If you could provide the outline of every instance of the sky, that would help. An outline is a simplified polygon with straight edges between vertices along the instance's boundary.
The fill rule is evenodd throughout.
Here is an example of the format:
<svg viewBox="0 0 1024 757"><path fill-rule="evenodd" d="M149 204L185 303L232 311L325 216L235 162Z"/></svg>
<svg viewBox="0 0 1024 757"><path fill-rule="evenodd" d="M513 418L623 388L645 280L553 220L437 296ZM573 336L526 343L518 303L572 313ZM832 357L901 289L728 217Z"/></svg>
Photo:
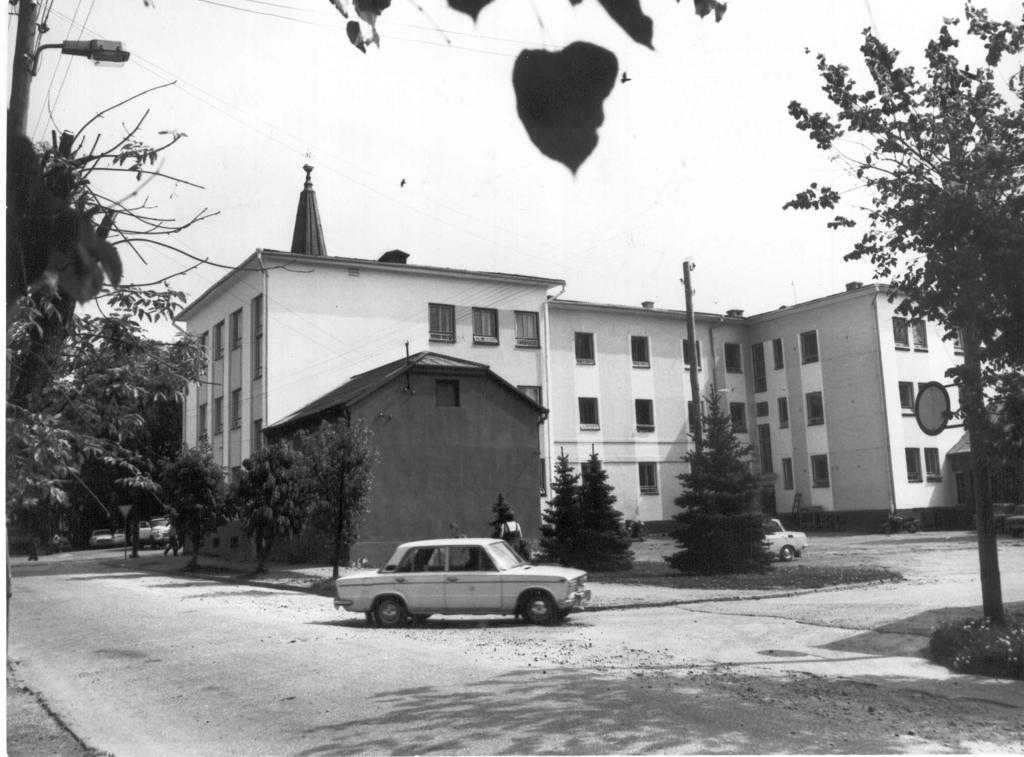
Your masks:
<svg viewBox="0 0 1024 757"><path fill-rule="evenodd" d="M99 111L150 88L166 85L105 114L87 132L107 145L141 121L140 140L161 145L170 130L188 135L163 154L158 167L173 179L139 183L124 173L95 174L94 184L109 195L144 203L151 214L185 221L204 209L218 214L167 240L205 264L160 246L120 247L128 283L164 280L193 299L258 248L288 250L306 163L310 163L329 255L373 259L395 247L407 251L413 264L505 272L566 280L566 299L683 309L682 263L693 260L694 307L708 313L740 308L750 315L842 291L847 281L872 281L869 264L843 262L859 233L826 229L827 214L781 210L784 203L813 180L847 190L854 184L835 161L796 129L786 107L795 98L814 110L825 108L813 53L849 64L857 81L868 81L857 51L866 26L916 64L945 17L962 15L963 3L944 0L732 0L721 23L695 16L691 1L641 0L654 22L654 51L632 42L594 0L496 0L474 21L438 0L395 0L377 24L382 44L363 54L348 44L343 17L325 0L50 0L44 44L91 38L120 40L133 56L123 68L98 67L85 60L44 50L34 82L28 124L33 139L48 139L52 129L76 131ZM597 148L575 175L534 149L516 115L510 72L521 49L558 49L576 40L595 42L613 51L630 81L617 83L607 100ZM982 3L996 18L1020 18L1020 0ZM9 17L8 52L16 25Z"/></svg>

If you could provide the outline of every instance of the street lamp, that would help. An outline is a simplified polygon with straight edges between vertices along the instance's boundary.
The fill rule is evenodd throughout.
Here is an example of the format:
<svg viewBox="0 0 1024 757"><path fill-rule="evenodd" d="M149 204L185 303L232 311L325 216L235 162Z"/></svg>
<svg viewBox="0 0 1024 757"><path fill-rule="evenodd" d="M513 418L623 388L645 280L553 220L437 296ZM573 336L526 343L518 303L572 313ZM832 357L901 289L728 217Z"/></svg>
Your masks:
<svg viewBox="0 0 1024 757"><path fill-rule="evenodd" d="M58 44L49 44L40 46L34 55L27 55L29 71L33 77L37 71L39 59L39 54L42 50L60 48L62 54L89 58L98 64L123 65L130 57L130 52L123 49L123 43L119 41L99 40L67 40Z"/></svg>

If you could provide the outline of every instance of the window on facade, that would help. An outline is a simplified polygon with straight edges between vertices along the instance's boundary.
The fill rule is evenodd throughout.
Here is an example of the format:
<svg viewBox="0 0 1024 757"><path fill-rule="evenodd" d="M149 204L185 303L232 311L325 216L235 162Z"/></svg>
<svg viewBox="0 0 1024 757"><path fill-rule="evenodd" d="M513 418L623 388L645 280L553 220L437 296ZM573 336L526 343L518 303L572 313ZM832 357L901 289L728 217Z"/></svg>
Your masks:
<svg viewBox="0 0 1024 757"><path fill-rule="evenodd" d="M521 385L516 387L538 404L542 404L542 394L540 386L528 385Z"/></svg>
<svg viewBox="0 0 1024 757"><path fill-rule="evenodd" d="M807 425L821 425L825 423L823 400L821 391L811 392L806 394Z"/></svg>
<svg viewBox="0 0 1024 757"><path fill-rule="evenodd" d="M782 338L775 338L772 342L774 365L774 370L780 370L784 368L784 357L783 342Z"/></svg>
<svg viewBox="0 0 1024 757"><path fill-rule="evenodd" d="M767 391L766 371L765 360L764 347L763 343L758 343L751 346L752 360L752 367L755 392L763 392Z"/></svg>
<svg viewBox="0 0 1024 757"><path fill-rule="evenodd" d="M251 450L255 452L261 449L263 445L262 431L263 423L261 419L257 419L252 422L252 436L250 444Z"/></svg>
<svg viewBox="0 0 1024 757"><path fill-rule="evenodd" d="M687 409L688 421L691 432L694 430L701 421L699 411L695 403L691 400L687 402Z"/></svg>
<svg viewBox="0 0 1024 757"><path fill-rule="evenodd" d="M539 320L537 312L515 311L514 315L515 323L515 343L517 347L523 347L538 348L540 345L539 330Z"/></svg>
<svg viewBox="0 0 1024 757"><path fill-rule="evenodd" d="M253 337L252 338L252 375L254 380L262 377L263 368L263 297L260 295L252 299L251 308L251 317Z"/></svg>
<svg viewBox="0 0 1024 757"><path fill-rule="evenodd" d="M213 331L213 359L218 360L223 358L224 350L223 332L224 328L224 322L222 321L215 325Z"/></svg>
<svg viewBox="0 0 1024 757"><path fill-rule="evenodd" d="M794 487L794 480L792 458L782 458L781 460L783 477L783 487L787 490L792 490Z"/></svg>
<svg viewBox="0 0 1024 757"><path fill-rule="evenodd" d="M910 349L909 330L909 325L906 318L898 316L893 316L892 321L894 342L897 349Z"/></svg>
<svg viewBox="0 0 1024 757"><path fill-rule="evenodd" d="M761 417L767 417L770 411L769 408L769 403L765 401L755 403L755 415L760 418Z"/></svg>
<svg viewBox="0 0 1024 757"><path fill-rule="evenodd" d="M928 347L927 339L926 322L922 320L913 320L911 323L911 333L914 351L927 351Z"/></svg>
<svg viewBox="0 0 1024 757"><path fill-rule="evenodd" d="M649 340L647 336L631 336L631 354L633 367L638 368L650 368Z"/></svg>
<svg viewBox="0 0 1024 757"><path fill-rule="evenodd" d="M812 486L815 488L828 488L830 485L829 468L827 455L813 455L810 457L812 480Z"/></svg>
<svg viewBox="0 0 1024 757"><path fill-rule="evenodd" d="M481 308L473 308L472 312L473 318L473 343L498 344L499 340L498 335L498 315L497 310Z"/></svg>
<svg viewBox="0 0 1024 757"><path fill-rule="evenodd" d="M593 397L579 397L578 401L580 424L581 429L593 430L599 428L598 399Z"/></svg>
<svg viewBox="0 0 1024 757"><path fill-rule="evenodd" d="M223 417L223 397L218 397L214 399L214 417L213 421L214 435L219 435L223 433L223 426L224 422Z"/></svg>
<svg viewBox="0 0 1024 757"><path fill-rule="evenodd" d="M241 427L241 389L235 389L231 392L230 399L230 413L231 421L230 425L233 430Z"/></svg>
<svg viewBox="0 0 1024 757"><path fill-rule="evenodd" d="M806 364L811 363L818 362L819 358L819 348L817 335L817 331L807 331L800 334L802 359L802 363Z"/></svg>
<svg viewBox="0 0 1024 757"><path fill-rule="evenodd" d="M208 436L208 405L205 403L201 403L198 408L197 423L197 436L199 441Z"/></svg>
<svg viewBox="0 0 1024 757"><path fill-rule="evenodd" d="M963 346L963 333L961 328L954 328L953 333L953 346L955 354L963 354L964 349Z"/></svg>
<svg viewBox="0 0 1024 757"><path fill-rule="evenodd" d="M941 470L941 466L938 448L924 448L925 470L928 482L942 481Z"/></svg>
<svg viewBox="0 0 1024 757"><path fill-rule="evenodd" d="M588 332L575 332L574 340L575 346L575 355L577 364L584 364L591 365L595 363L594 343L593 334Z"/></svg>
<svg viewBox="0 0 1024 757"><path fill-rule="evenodd" d="M655 428L653 406L653 400L649 399L635 399L636 430L641 431L653 431Z"/></svg>
<svg viewBox="0 0 1024 757"><path fill-rule="evenodd" d="M229 318L229 338L232 351L240 349L242 345L242 335L241 331L242 325L242 310L238 309L232 313Z"/></svg>
<svg viewBox="0 0 1024 757"><path fill-rule="evenodd" d="M453 305L430 303L429 307L429 341L446 342L455 342L455 309Z"/></svg>
<svg viewBox="0 0 1024 757"><path fill-rule="evenodd" d="M779 419L779 427L783 429L788 428L789 424L788 407L788 399L785 397L779 397L777 400L778 413Z"/></svg>
<svg viewBox="0 0 1024 757"><path fill-rule="evenodd" d="M921 471L920 448L905 448L905 453L907 472L907 478L909 482L919 482L923 480Z"/></svg>
<svg viewBox="0 0 1024 757"><path fill-rule="evenodd" d="M654 495L658 494L657 464L653 462L638 462L638 468L639 482L641 495Z"/></svg>
<svg viewBox="0 0 1024 757"><path fill-rule="evenodd" d="M684 364L688 369L693 363L693 350L689 340L684 338L683 345ZM696 363L699 370L702 365L702 360L700 343L698 339L696 346Z"/></svg>
<svg viewBox="0 0 1024 757"><path fill-rule="evenodd" d="M741 354L741 345L736 343L730 343L726 342L724 345L725 363L726 373L742 373Z"/></svg>
<svg viewBox="0 0 1024 757"><path fill-rule="evenodd" d="M770 426L767 424L762 424L757 427L758 435L758 448L760 459L762 473L769 473L773 472L773 465Z"/></svg>
<svg viewBox="0 0 1024 757"><path fill-rule="evenodd" d="M914 411L915 395L913 382L905 382L901 381L899 384L899 389L900 405L903 410Z"/></svg>
<svg viewBox="0 0 1024 757"><path fill-rule="evenodd" d="M547 492L547 475L546 462L545 458L540 458L539 463L539 496L546 496Z"/></svg>
<svg viewBox="0 0 1024 757"><path fill-rule="evenodd" d="M745 403L739 403L729 403L729 407L731 426L734 433L747 433L746 407Z"/></svg>
<svg viewBox="0 0 1024 757"><path fill-rule="evenodd" d="M207 375L207 368L210 357L208 353L209 341L209 336L208 332L205 332L199 336L199 345L202 361L202 371L200 375L204 377Z"/></svg>
<svg viewBox="0 0 1024 757"><path fill-rule="evenodd" d="M435 381L436 407L456 407L460 406L460 401L459 380L439 379Z"/></svg>

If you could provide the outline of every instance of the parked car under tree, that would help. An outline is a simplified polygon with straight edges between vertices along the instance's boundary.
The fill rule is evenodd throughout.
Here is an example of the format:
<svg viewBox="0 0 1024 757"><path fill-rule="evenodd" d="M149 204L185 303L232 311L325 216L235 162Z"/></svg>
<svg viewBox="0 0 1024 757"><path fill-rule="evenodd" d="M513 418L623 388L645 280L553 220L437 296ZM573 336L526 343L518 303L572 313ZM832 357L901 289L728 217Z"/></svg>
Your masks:
<svg viewBox="0 0 1024 757"><path fill-rule="evenodd" d="M581 609L590 598L590 590L585 588L587 576L584 571L571 568L527 563L502 540L483 538L412 541L399 546L382 569L340 577L336 582L335 607L365 614L368 622L387 628L401 627L410 621L421 622L433 614L496 614L521 616L535 624L549 624L562 620L573 610Z"/></svg>

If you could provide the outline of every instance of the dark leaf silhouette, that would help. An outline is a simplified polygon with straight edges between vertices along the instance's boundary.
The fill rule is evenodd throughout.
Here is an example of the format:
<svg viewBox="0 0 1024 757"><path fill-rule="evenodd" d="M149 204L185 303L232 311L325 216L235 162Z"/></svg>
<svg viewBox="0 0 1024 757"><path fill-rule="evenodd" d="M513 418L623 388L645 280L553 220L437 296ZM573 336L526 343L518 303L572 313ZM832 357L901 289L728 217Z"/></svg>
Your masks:
<svg viewBox="0 0 1024 757"><path fill-rule="evenodd" d="M695 12L702 18L714 11L716 22L720 22L726 11L727 3L714 0L694 0Z"/></svg>
<svg viewBox="0 0 1024 757"><path fill-rule="evenodd" d="M639 0L599 0L600 3L616 23L635 41L653 49L652 41L653 35L653 21L642 12Z"/></svg>
<svg viewBox="0 0 1024 757"><path fill-rule="evenodd" d="M359 23L354 20L349 20L346 25L346 31L350 42L358 49L365 54L366 51L366 45L363 37L361 28Z"/></svg>
<svg viewBox="0 0 1024 757"><path fill-rule="evenodd" d="M525 50L517 57L513 72L513 87L516 94L518 114L531 140L543 154L566 165L574 173L594 149L598 141L597 130L603 122L603 102L613 88L618 72L618 64L615 55L603 48L587 42L574 42L561 51Z"/></svg>
<svg viewBox="0 0 1024 757"><path fill-rule="evenodd" d="M452 9L470 15L475 22L481 10L485 7L490 4L491 0L448 0L448 4Z"/></svg>

